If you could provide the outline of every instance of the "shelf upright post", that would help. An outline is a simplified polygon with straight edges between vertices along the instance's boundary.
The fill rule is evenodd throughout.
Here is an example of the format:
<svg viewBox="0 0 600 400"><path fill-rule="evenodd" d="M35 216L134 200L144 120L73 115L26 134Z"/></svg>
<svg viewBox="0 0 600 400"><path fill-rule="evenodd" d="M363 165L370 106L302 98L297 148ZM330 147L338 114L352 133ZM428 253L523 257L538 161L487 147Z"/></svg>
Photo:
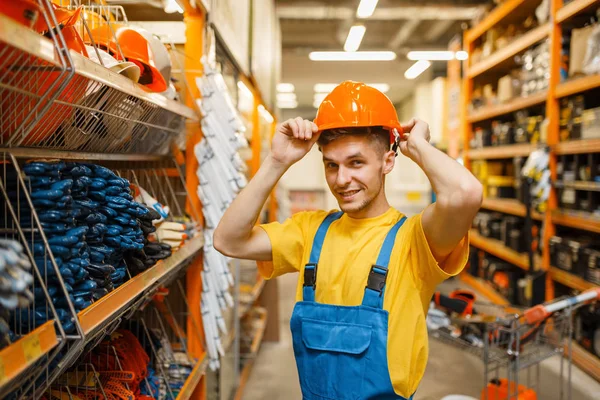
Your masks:
<svg viewBox="0 0 600 400"><path fill-rule="evenodd" d="M551 0L550 12L551 27L550 36L550 74L546 105L546 116L548 124L548 128L547 145L551 148L550 153L549 166L551 173L551 180L556 182L557 161L555 152L552 150L554 145L559 142L559 104L556 94L556 88L560 81L560 74L562 31L560 24L557 22L556 17L558 10L563 6L563 0ZM552 188L548 201L544 216L544 221L542 259L542 268L549 272L550 264L549 239L555 234L555 227L551 217L552 211L557 208L557 203L556 192ZM553 276L548 273L546 277L546 300L551 300L555 298Z"/></svg>
<svg viewBox="0 0 600 400"><path fill-rule="evenodd" d="M206 24L206 14L201 10L195 8L186 1L184 7L184 19L186 26L185 61L184 67L187 81L191 83L185 101L188 106L195 109L194 102L200 98L200 92L195 83L197 78L203 75L203 68L200 61L204 52L204 36ZM187 321L188 350L193 357L200 359L206 353L203 344L205 339L203 330L201 325L199 333L195 327L194 320L203 323L200 309L202 288L201 273L203 269L203 257L201 253L191 262L186 274L186 294L190 315ZM197 192L199 181L196 172L199 165L194 153L194 147L202 138L201 127L199 123L186 121L186 132L185 171L188 196L186 207L189 214L194 215L193 210L197 210L201 214L202 207ZM204 375L190 398L194 400L205 400L207 396L207 389L206 380ZM201 220L195 221L203 225L203 215L196 215Z"/></svg>
<svg viewBox="0 0 600 400"><path fill-rule="evenodd" d="M461 119L463 147L463 158L465 167L471 170L471 162L468 155L470 146L470 140L472 136L472 124L468 121L469 104L472 98L473 86L473 79L468 77L468 73L470 58L463 61L463 84L461 98ZM469 31L466 31L463 36L463 48L469 55L473 54L475 48L473 40L470 38Z"/></svg>

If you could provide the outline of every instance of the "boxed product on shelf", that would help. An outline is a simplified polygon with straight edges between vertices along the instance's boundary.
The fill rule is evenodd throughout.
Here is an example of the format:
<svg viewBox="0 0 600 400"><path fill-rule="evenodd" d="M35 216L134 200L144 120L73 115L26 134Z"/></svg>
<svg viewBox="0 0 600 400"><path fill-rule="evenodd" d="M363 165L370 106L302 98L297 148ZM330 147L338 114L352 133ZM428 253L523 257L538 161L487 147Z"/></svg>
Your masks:
<svg viewBox="0 0 600 400"><path fill-rule="evenodd" d="M515 198L516 193L515 188L515 178L511 176L488 176L488 193L489 197L494 198Z"/></svg>
<svg viewBox="0 0 600 400"><path fill-rule="evenodd" d="M563 141L577 139L581 139L581 129L582 117L585 107L584 97L580 95L561 99L560 104L560 116L559 120L560 132L560 140Z"/></svg>
<svg viewBox="0 0 600 400"><path fill-rule="evenodd" d="M523 271L509 263L492 256L486 255L482 263L485 273L485 277L500 294L513 304L517 302L517 293L518 291L517 282L523 274Z"/></svg>
<svg viewBox="0 0 600 400"><path fill-rule="evenodd" d="M508 122L493 121L491 127L492 125L492 145L496 146L514 144L514 128L512 123Z"/></svg>
<svg viewBox="0 0 600 400"><path fill-rule="evenodd" d="M474 137L470 147L475 148L480 148L487 147L492 145L492 132L488 129L480 127L476 127L474 133Z"/></svg>
<svg viewBox="0 0 600 400"><path fill-rule="evenodd" d="M554 236L549 240L549 245L551 264L556 267L582 277L584 276L583 263L581 261L583 254L583 249L587 248L590 244L590 241L585 239Z"/></svg>
<svg viewBox="0 0 600 400"><path fill-rule="evenodd" d="M481 262L479 249L476 248L472 246L470 246L469 255L469 274L476 277L479 276L479 270L480 262Z"/></svg>
<svg viewBox="0 0 600 400"><path fill-rule="evenodd" d="M597 108L587 109L583 111L581 119L581 139L587 139L600 138L600 107Z"/></svg>
<svg viewBox="0 0 600 400"><path fill-rule="evenodd" d="M582 251L581 263L584 274L584 278L588 281L600 286L600 244L595 244L595 245L585 248Z"/></svg>
<svg viewBox="0 0 600 400"><path fill-rule="evenodd" d="M600 307L594 304L582 307L576 314L576 322L575 337L579 344L592 353L600 357Z"/></svg>
<svg viewBox="0 0 600 400"><path fill-rule="evenodd" d="M510 74L506 75L499 79L498 83L497 96L498 103L503 103L508 101L520 95L521 91L522 83L519 70L513 70Z"/></svg>
<svg viewBox="0 0 600 400"><path fill-rule="evenodd" d="M521 110L515 113L515 126L514 141L517 143L534 143L544 142L545 138L543 134L543 127L544 117L541 115L529 115L529 112L525 110Z"/></svg>
<svg viewBox="0 0 600 400"><path fill-rule="evenodd" d="M522 86L521 95L525 97L548 88L548 86L550 75L550 64L549 41L547 40L537 46L530 49L525 52L522 57L523 62L522 71Z"/></svg>
<svg viewBox="0 0 600 400"><path fill-rule="evenodd" d="M569 56L569 68L568 73L569 77L585 74L584 69L586 54L588 47L588 41L594 29L594 25L589 25L584 27L573 29L571 32Z"/></svg>

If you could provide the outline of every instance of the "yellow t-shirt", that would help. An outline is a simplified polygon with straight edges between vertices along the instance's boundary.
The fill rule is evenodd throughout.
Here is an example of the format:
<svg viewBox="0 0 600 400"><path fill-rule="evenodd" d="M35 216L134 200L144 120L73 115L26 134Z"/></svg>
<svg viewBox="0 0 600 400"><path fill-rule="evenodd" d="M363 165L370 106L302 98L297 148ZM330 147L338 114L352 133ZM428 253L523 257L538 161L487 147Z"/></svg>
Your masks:
<svg viewBox="0 0 600 400"><path fill-rule="evenodd" d="M429 303L437 284L461 271L466 263L468 255L468 237L464 238L444 262L443 268L439 266L432 254L424 234L420 214L406 220L397 235L390 261L383 307L389 314L387 357L391 380L397 394L407 398L415 392L424 373L428 356L428 340L425 319ZM385 237L391 228L403 215L395 209L391 208L382 215L366 219L354 219L345 214L338 220L331 224L324 242L318 267L316 301L320 303L351 306L361 305L370 268L375 263ZM259 271L267 279L291 272L300 272L296 293L296 301L302 301L303 269L308 260L316 230L329 212L323 211L297 213L283 223L275 222L261 226L269 236L272 246L272 262L259 262Z"/></svg>

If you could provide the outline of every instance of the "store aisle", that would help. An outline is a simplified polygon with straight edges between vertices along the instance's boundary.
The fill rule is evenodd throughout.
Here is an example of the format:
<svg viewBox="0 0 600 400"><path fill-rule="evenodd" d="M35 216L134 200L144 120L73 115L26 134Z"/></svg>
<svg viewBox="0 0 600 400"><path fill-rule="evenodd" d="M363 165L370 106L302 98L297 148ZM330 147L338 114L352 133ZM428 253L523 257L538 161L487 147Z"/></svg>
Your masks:
<svg viewBox="0 0 600 400"><path fill-rule="evenodd" d="M294 297L297 280L297 274L287 274L279 278L280 334L280 343L263 343L245 389L243 400L292 400L301 399L301 394L293 351L291 334L289 324L294 305Z"/></svg>
<svg viewBox="0 0 600 400"><path fill-rule="evenodd" d="M279 278L281 325L281 341L277 343L263 343L244 392L243 400L301 400L301 395L293 352L289 323L294 304L294 297L297 275L289 274ZM426 372L418 392L417 400L439 400L449 394L460 394L478 397L483 384L482 363L477 357L435 340L430 340L430 357ZM538 391L538 399L549 400L558 399L559 388L558 384L559 358L555 357L544 362L541 368L541 387ZM573 371L573 391L572 400L592 400L600 398L600 384L574 366ZM458 281L448 281L439 288L443 291L449 291L463 285Z"/></svg>

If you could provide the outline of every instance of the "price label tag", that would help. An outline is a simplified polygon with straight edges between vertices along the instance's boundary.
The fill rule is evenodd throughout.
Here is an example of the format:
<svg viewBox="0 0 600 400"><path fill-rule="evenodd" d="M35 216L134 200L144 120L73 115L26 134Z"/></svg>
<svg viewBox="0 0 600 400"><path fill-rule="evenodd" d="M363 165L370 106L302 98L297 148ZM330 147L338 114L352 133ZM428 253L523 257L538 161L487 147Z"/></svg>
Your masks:
<svg viewBox="0 0 600 400"><path fill-rule="evenodd" d="M41 346L39 336L38 334L26 337L22 340L22 344L25 358L28 363L32 362L38 358L41 354Z"/></svg>

